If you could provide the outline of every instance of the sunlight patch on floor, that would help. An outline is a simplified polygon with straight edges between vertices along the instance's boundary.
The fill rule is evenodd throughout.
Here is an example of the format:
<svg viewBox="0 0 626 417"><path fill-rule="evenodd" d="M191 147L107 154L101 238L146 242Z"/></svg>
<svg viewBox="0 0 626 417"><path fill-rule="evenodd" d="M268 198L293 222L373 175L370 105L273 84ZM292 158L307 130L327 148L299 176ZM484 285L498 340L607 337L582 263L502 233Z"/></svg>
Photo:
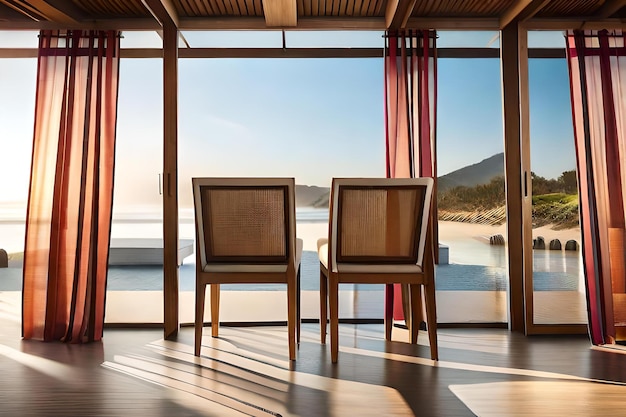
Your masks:
<svg viewBox="0 0 626 417"><path fill-rule="evenodd" d="M607 383L599 383L580 381L512 381L461 385L451 385L450 388L455 395L478 416L482 417L521 416L581 416L622 415L626 406L626 386Z"/></svg>
<svg viewBox="0 0 626 417"><path fill-rule="evenodd" d="M107 361L102 366L157 384L205 399L207 408L213 404L244 415L295 415L287 406L299 402L299 395L326 403L327 416L365 415L413 416L411 408L396 390L388 387L326 377L290 370L286 338L286 328L221 328L219 339L204 335L201 358L193 356L193 346L183 343L160 340L148 344L147 348L158 356L154 357L135 355L116 355L113 361ZM302 332L303 341L317 342L317 334Z"/></svg>

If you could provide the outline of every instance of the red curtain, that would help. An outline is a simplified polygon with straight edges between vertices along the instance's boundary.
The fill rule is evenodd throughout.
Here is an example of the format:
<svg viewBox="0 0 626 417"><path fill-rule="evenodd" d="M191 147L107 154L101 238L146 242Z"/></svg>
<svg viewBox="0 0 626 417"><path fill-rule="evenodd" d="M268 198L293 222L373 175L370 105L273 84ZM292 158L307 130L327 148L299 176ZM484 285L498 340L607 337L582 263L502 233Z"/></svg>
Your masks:
<svg viewBox="0 0 626 417"><path fill-rule="evenodd" d="M593 344L613 343L620 329L626 329L625 215L626 153L626 52L625 37L622 31L603 31L569 31L567 35L567 45L579 183L580 216L582 235L582 251L588 302L589 329Z"/></svg>
<svg viewBox="0 0 626 417"><path fill-rule="evenodd" d="M436 32L429 30L408 30L386 33L386 39L384 63L385 81L386 166L388 178L435 177L436 169L435 141L436 111ZM391 286L386 287L386 309L391 308L391 298L395 299L393 306L395 319L403 319L402 297L391 297L394 293L398 295L402 292L398 284L394 292ZM436 222L430 226L436 227Z"/></svg>
<svg viewBox="0 0 626 417"><path fill-rule="evenodd" d="M105 298L112 203L119 58L119 33L114 31L41 31L39 42L38 71L31 175L27 212L23 286L23 312L22 331L24 339L55 340L76 343L100 340L103 332Z"/></svg>

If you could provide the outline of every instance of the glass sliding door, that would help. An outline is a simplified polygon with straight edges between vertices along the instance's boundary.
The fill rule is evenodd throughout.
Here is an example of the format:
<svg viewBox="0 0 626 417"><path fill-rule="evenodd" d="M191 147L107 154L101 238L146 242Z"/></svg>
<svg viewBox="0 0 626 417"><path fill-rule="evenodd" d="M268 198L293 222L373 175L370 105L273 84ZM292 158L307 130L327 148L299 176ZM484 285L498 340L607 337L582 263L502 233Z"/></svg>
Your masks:
<svg viewBox="0 0 626 417"><path fill-rule="evenodd" d="M500 64L498 58L439 58L438 63L437 165L438 171L439 264L436 268L436 279L438 322L446 324L475 324L504 325L507 321L506 216L504 186L504 167ZM470 34L483 46L494 39L495 32ZM440 38L445 41L448 35L440 32ZM446 42L439 42L439 46L446 46Z"/></svg>
<svg viewBox="0 0 626 417"><path fill-rule="evenodd" d="M107 289L106 323L163 323L163 289L162 243L163 229L162 198L160 194L160 175L163 164L163 132L162 59L121 59L120 68L113 211ZM139 34L123 39L122 44L136 38Z"/></svg>
<svg viewBox="0 0 626 417"><path fill-rule="evenodd" d="M33 129L37 68L37 58L0 59L0 97L0 169L0 229L0 249L6 253L8 260L0 255L0 291L7 306L14 302L15 309L6 312L15 314L15 318L19 320L20 313L19 309L22 286L23 252L24 252L26 211L29 187L33 137ZM31 32L32 42L37 45L37 35ZM12 300L6 300L4 296L9 296ZM15 46L13 43L5 46Z"/></svg>
<svg viewBox="0 0 626 417"><path fill-rule="evenodd" d="M0 258L0 292L5 313L17 322L21 320L21 297L26 211L30 180L37 74L37 58L1 58L0 64L0 116L0 248L3 252ZM36 51L38 44L38 32L30 31L6 32L0 31L0 48L32 48Z"/></svg>
<svg viewBox="0 0 626 417"><path fill-rule="evenodd" d="M316 242L318 238L327 236L329 187L333 177L380 177L385 175L383 88L383 59L274 59L179 59L179 174L181 238L194 238L191 178L207 176L294 177L296 181L297 236L305 241L301 274L302 284L302 319L319 318L319 265ZM284 285L222 286L223 319L249 321L256 316L259 321L284 320ZM341 290L341 318L383 318L383 286L347 286ZM195 258L191 257L181 268L181 300L194 292ZM258 302L255 312L244 317L229 307L226 297L238 298L251 307ZM181 321L193 320L193 312L190 307L190 315L181 312ZM265 291L265 297L253 296L252 291Z"/></svg>
<svg viewBox="0 0 626 417"><path fill-rule="evenodd" d="M532 311L532 322L527 325L529 333L552 331L584 331L587 322L586 301L581 252L581 239L578 212L578 191L567 61L563 58L529 59L529 81L532 206L533 270L531 275L533 292L532 301L526 304ZM560 36L561 46L565 43Z"/></svg>

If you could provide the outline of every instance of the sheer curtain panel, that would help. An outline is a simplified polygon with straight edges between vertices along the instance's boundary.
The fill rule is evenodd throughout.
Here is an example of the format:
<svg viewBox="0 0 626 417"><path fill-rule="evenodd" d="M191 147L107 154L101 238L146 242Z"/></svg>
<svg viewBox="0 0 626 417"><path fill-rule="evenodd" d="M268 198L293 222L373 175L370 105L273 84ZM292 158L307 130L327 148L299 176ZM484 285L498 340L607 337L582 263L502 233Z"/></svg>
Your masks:
<svg viewBox="0 0 626 417"><path fill-rule="evenodd" d="M436 32L429 30L405 30L399 31L387 32L384 58L385 92L386 156L387 178L436 177L436 167L435 130L436 124ZM403 304L408 306L408 299L402 303L400 285L396 284L395 292L390 284L386 288L385 311L393 307L393 316L397 319L403 319ZM431 221L431 240L436 238L436 221ZM436 220L436 191L432 209L432 218Z"/></svg>
<svg viewBox="0 0 626 417"><path fill-rule="evenodd" d="M624 338L626 329L625 211L626 159L626 53L625 36L621 30L612 31L602 30L598 31L568 31L567 36L567 48L571 85L571 92L579 183L580 218L582 235L582 251L588 302L589 329L593 344L613 343L617 338Z"/></svg>
<svg viewBox="0 0 626 417"><path fill-rule="evenodd" d="M27 217L23 280L23 311L22 332L25 339L79 343L100 340L103 332L108 253L111 221L118 84L119 33L114 31L41 31L39 46L33 150Z"/></svg>

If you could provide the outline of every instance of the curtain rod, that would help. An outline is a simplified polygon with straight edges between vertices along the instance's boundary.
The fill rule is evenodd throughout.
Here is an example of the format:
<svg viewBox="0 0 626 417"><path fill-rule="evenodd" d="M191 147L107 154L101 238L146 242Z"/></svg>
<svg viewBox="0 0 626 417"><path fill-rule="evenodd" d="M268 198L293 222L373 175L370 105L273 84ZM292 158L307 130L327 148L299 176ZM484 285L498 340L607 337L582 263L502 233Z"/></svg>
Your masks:
<svg viewBox="0 0 626 417"><path fill-rule="evenodd" d="M617 34L615 29L609 30L605 29L594 31L597 33L593 34L589 34L583 33L588 31L589 30L575 29L572 31L577 32L577 36L581 36L585 38L592 38L600 36L598 35L607 36L605 35L614 36L626 36L626 33L622 32L621 34ZM564 37L573 36L566 33L569 31L565 31L565 33Z"/></svg>
<svg viewBox="0 0 626 417"><path fill-rule="evenodd" d="M410 37L414 36L419 37L424 37L423 34L424 30L412 29L407 30L409 33L404 32L401 36L400 34L399 37ZM439 36L436 32L435 30L427 30L429 33L429 38L439 38ZM391 32L392 34L388 31L382 35L383 38L387 38L391 36L394 36L393 33L398 33L398 31L393 31Z"/></svg>
<svg viewBox="0 0 626 417"><path fill-rule="evenodd" d="M49 35L49 37L56 38L68 38L72 37L73 32L77 31L78 30L68 30L68 32L64 34L53 34ZM97 32L95 31L102 32L106 32L103 30L97 30L87 29L83 30L79 29L78 31L82 32ZM122 32L118 30L119 34L114 37L116 37L121 39L125 37L120 33ZM37 37L41 37L41 34L38 34Z"/></svg>

